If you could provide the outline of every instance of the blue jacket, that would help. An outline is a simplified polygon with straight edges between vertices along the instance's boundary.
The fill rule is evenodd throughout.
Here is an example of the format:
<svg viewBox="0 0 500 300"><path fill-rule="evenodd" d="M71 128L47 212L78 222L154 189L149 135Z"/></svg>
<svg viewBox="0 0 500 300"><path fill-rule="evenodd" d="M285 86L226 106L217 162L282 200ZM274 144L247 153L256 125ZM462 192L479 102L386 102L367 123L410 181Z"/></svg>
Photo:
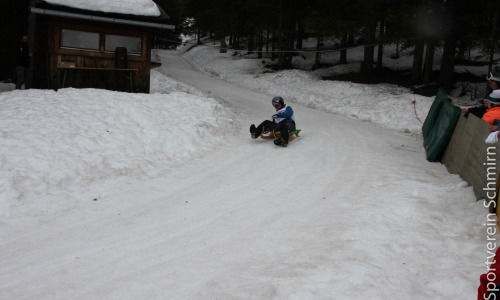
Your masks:
<svg viewBox="0 0 500 300"><path fill-rule="evenodd" d="M286 122L284 123L293 123L295 122L293 109L289 106L285 106L276 112L276 116L277 114L278 118L274 119L275 124L276 123L280 123L284 121Z"/></svg>

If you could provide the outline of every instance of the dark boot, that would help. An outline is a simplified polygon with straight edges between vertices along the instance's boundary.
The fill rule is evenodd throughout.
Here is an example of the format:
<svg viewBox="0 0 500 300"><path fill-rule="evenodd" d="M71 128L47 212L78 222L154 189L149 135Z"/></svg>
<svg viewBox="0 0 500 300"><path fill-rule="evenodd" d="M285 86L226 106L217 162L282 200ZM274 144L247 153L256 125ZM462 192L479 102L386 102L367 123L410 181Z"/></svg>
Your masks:
<svg viewBox="0 0 500 300"><path fill-rule="evenodd" d="M254 124L253 123L250 127L250 131L252 139L256 139L258 137L257 130Z"/></svg>
<svg viewBox="0 0 500 300"><path fill-rule="evenodd" d="M289 138L289 134L288 127L284 126L286 127L281 127L280 130L280 137L284 142L285 140L287 145L288 144Z"/></svg>
<svg viewBox="0 0 500 300"><path fill-rule="evenodd" d="M287 147L288 143L288 141L280 137L279 139L274 140L274 143L276 146Z"/></svg>

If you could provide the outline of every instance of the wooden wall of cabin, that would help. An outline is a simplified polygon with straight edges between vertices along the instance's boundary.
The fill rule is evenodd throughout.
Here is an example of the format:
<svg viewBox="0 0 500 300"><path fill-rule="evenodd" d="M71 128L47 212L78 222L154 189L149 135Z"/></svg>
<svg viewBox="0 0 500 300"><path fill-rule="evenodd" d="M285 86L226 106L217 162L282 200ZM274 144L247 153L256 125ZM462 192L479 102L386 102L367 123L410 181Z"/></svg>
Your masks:
<svg viewBox="0 0 500 300"><path fill-rule="evenodd" d="M149 93L150 87L150 67L151 55L150 47L151 39L147 29L128 26L119 24L101 23L92 23L75 20L68 20L52 17L43 22L37 22L37 36L40 36L40 40L47 40L46 44L39 42L36 47L43 59L37 60L36 75L38 88L46 88L57 89L62 87L64 78L64 71L66 71L65 87L86 88L98 88L129 92L130 82L127 77L130 72L111 70L116 69L115 52L104 51L103 45L98 51L90 51L74 49L61 49L61 28L111 34L141 36L142 40L142 51L141 55L129 53L127 57L128 69L133 69L133 92ZM62 69L60 64L64 61L73 61L76 67L85 68L97 68L110 70L72 69Z"/></svg>
<svg viewBox="0 0 500 300"><path fill-rule="evenodd" d="M34 40L33 59L33 65L31 66L33 69L33 75L32 82L34 88L43 89L50 89L54 88L50 81L49 68L50 59L49 40L49 35L48 18L44 16L36 16L36 27Z"/></svg>

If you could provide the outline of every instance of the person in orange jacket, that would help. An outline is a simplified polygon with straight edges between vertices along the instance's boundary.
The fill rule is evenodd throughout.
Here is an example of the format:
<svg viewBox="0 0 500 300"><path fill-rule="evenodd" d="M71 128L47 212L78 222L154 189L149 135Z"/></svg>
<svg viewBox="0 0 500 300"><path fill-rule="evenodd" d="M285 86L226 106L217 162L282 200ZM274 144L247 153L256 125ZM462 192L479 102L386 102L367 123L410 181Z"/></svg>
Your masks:
<svg viewBox="0 0 500 300"><path fill-rule="evenodd" d="M487 123L491 125L498 125L494 123L496 119L500 121L500 90L495 90L484 100L487 110L486 108L486 113L483 115L482 119Z"/></svg>
<svg viewBox="0 0 500 300"><path fill-rule="evenodd" d="M474 114L483 119L487 123L491 125L499 125L498 123L500 120L500 89L495 90L484 99L484 106L482 109L484 113L478 113L477 111L471 112L471 110L477 108L465 108L461 110L466 114L470 112Z"/></svg>
<svg viewBox="0 0 500 300"><path fill-rule="evenodd" d="M464 117L468 117L469 113L475 115L480 118L483 118L484 114L486 114L488 110L495 106L500 104L500 77L496 77L491 73L486 77L489 87L489 91L487 95L483 101L482 100L482 105L474 107L467 108L463 108L462 111L464 113ZM488 121L484 120L491 125L496 125L493 118L493 124L490 118L492 116L497 116L497 113L492 111L487 117ZM493 126L490 130L490 132L499 130L499 126ZM490 102L497 103L492 105L492 107L488 107L487 102L491 99L493 100Z"/></svg>

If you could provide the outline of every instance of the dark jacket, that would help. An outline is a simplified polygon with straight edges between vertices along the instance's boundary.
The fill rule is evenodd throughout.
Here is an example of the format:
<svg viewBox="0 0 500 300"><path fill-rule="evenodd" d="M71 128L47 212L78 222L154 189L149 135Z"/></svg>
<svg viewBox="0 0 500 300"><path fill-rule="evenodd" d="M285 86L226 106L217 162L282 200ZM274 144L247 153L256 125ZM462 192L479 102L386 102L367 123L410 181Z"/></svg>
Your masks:
<svg viewBox="0 0 500 300"><path fill-rule="evenodd" d="M23 66L27 68L30 66L30 62L29 47L27 43L25 42L19 42L16 47L15 51L14 60L15 66Z"/></svg>

